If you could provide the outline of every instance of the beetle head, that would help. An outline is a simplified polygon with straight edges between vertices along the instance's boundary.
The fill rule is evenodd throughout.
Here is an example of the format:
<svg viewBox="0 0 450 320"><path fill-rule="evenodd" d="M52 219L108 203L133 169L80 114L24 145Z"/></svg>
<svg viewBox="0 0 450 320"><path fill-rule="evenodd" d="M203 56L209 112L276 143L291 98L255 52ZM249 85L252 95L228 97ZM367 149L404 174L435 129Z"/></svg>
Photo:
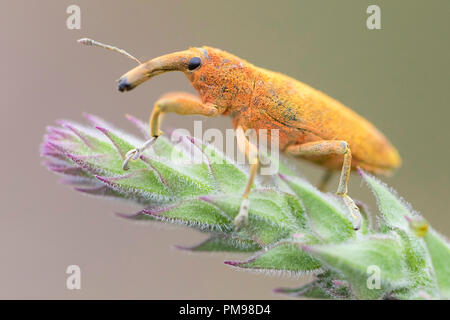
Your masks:
<svg viewBox="0 0 450 320"><path fill-rule="evenodd" d="M149 79L160 74L172 71L182 71L187 77L200 96L203 102L209 102L217 105L224 106L244 105L247 103L253 87L253 66L247 62L233 55L219 49L208 47L201 47L199 48L191 48L187 50L168 54L150 60L142 64L131 70L120 78L118 82L118 87L120 91L127 91L132 89Z"/></svg>

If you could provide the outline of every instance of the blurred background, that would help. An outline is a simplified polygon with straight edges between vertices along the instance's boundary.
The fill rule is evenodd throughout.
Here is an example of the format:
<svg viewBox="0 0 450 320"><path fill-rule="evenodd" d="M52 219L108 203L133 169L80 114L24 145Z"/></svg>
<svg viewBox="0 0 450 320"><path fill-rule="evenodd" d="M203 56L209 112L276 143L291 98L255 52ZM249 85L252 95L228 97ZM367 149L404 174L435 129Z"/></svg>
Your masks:
<svg viewBox="0 0 450 320"><path fill-rule="evenodd" d="M143 60L192 46L208 45L224 49L259 66L285 73L307 83L341 101L374 123L399 149L405 164L392 178L383 178L419 211L443 234L450 235L449 119L450 115L449 61L450 1L420 1L313 1L28 1L8 0L0 11L0 30L2 42L0 88L2 157L0 233L0 298L85 298L215 299L247 298L262 299L281 298L270 291L278 286L297 286L311 278L272 277L244 272L237 272L222 263L227 258L243 258L224 254L190 254L173 249L176 244L190 245L201 241L204 236L193 230L131 223L115 216L113 212L133 212L137 209L124 204L84 196L59 183L59 178L41 165L39 148L46 126L62 118L83 121L82 111L96 114L125 129L133 129L123 115L129 113L147 121L155 100L163 93L174 90L194 92L182 73L166 74L127 94L117 92L115 79L136 65L129 59L101 49L82 47L76 43L77 38L88 37L124 48ZM377 212L373 196L355 175L350 182L350 195L368 203L373 212ZM82 290L66 290L66 267L72 264L80 265L82 274ZM366 9L371 3L381 6L382 30L368 30ZM81 7L81 30L70 30L66 28L67 8L71 3ZM168 115L165 126L192 128L193 121L205 118ZM319 180L322 170L302 161L299 170L314 183ZM205 119L203 128L231 128L230 118ZM331 185L335 189L336 178Z"/></svg>

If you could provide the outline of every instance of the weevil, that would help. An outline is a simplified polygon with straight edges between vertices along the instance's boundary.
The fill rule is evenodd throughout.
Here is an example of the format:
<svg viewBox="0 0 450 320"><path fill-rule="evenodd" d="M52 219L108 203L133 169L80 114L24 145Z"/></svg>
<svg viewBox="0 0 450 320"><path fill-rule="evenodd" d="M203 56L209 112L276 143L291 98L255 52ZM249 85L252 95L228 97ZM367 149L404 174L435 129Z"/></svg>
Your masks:
<svg viewBox="0 0 450 320"><path fill-rule="evenodd" d="M231 117L239 145L248 158L250 154L257 155L250 159L250 173L243 193L240 209L234 221L236 229L242 228L248 222L249 202L248 198L260 163L256 144L249 142L245 133L247 129L257 130L266 129L269 135L272 129L278 129L280 151L298 157L314 162L325 168L326 172L321 184L322 189L333 171L340 170L340 177L336 194L341 197L354 219L354 229L360 229L361 217L357 206L347 193L347 185L351 171L358 167L375 174L387 175L401 165L401 159L397 150L377 128L368 121L338 101L304 83L283 74L267 70L253 65L243 59L219 49L205 46L167 54L142 63L123 50L88 39L79 39L81 43L100 46L122 53L140 64L118 79L118 89L122 92L129 91L146 81L158 75L172 71L180 71L184 73L198 94L182 93L173 93L165 95L155 102L150 119L151 138L141 146L128 152L123 167L127 169L128 162L138 160L144 150L150 147L162 133L160 129L160 116L165 113L174 113L182 115L200 115L211 117L226 115Z"/></svg>

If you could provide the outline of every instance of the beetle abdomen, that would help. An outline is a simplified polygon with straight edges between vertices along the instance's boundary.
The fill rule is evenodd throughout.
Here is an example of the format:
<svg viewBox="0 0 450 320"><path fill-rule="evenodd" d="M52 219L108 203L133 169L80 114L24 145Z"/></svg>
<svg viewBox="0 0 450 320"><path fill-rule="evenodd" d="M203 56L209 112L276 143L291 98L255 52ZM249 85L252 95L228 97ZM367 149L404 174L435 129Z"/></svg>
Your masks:
<svg viewBox="0 0 450 320"><path fill-rule="evenodd" d="M288 145L299 144L319 140L342 140L348 143L352 152L353 160L353 167L359 166L374 173L385 174L400 166L401 160L397 151L384 135L369 122L341 103L307 85L287 76L262 69L259 69L249 107L243 109L235 122L241 123L244 127L258 129L280 129L280 147L283 151ZM324 158L309 159L328 167L339 169L343 164L340 156L329 156Z"/></svg>

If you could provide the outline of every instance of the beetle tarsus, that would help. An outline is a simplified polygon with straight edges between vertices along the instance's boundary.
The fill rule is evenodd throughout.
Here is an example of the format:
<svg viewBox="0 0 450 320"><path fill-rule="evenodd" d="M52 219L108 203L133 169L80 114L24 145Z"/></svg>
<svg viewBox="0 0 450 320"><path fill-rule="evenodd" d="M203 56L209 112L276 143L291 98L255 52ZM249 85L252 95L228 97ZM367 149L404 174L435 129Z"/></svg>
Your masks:
<svg viewBox="0 0 450 320"><path fill-rule="evenodd" d="M129 169L128 165L130 161L135 161L139 159L144 151L149 148L153 145L153 143L157 140L158 136L155 136L148 140L140 147L131 150L126 153L125 158L122 165L123 170L127 170Z"/></svg>
<svg viewBox="0 0 450 320"><path fill-rule="evenodd" d="M347 208L348 208L353 219L353 227L356 231L360 229L362 224L362 217L360 212L359 209L354 202L349 196L345 195L339 195L342 196L344 202Z"/></svg>

